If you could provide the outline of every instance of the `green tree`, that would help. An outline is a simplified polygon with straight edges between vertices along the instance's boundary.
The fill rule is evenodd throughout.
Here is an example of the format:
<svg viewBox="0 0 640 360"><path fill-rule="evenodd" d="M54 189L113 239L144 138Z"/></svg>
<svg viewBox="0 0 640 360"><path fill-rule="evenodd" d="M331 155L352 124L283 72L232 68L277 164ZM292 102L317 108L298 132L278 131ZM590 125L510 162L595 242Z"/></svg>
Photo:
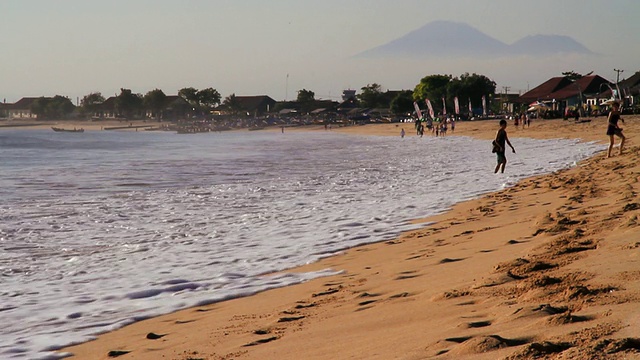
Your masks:
<svg viewBox="0 0 640 360"><path fill-rule="evenodd" d="M300 110L307 113L312 110L313 105L314 107L315 101L315 93L312 91L304 89L298 91L297 100L297 102L300 108Z"/></svg>
<svg viewBox="0 0 640 360"><path fill-rule="evenodd" d="M189 88L184 88L179 90L178 95L186 100L194 107L200 106L199 105L199 103L198 90L192 87L187 87Z"/></svg>
<svg viewBox="0 0 640 360"><path fill-rule="evenodd" d="M381 85L377 84L378 83L373 83L361 88L361 93L356 96L360 102L361 106L368 108L372 108L379 107L381 102L382 91Z"/></svg>
<svg viewBox="0 0 640 360"><path fill-rule="evenodd" d="M221 95L217 90L213 88L209 88L198 90L192 87L182 88L184 89L179 90L178 95L187 100L192 107L202 113L209 113L211 109L212 109L219 105L221 101Z"/></svg>
<svg viewBox="0 0 640 360"><path fill-rule="evenodd" d="M215 89L211 88L207 88L201 90L197 92L198 105L202 108L208 111L213 108L220 104L221 98L220 93Z"/></svg>
<svg viewBox="0 0 640 360"><path fill-rule="evenodd" d="M230 111L235 115L236 115L241 111L243 110L240 102L237 98L235 94L236 93L234 93L225 98L224 102L223 100L223 105Z"/></svg>
<svg viewBox="0 0 640 360"><path fill-rule="evenodd" d="M105 99L100 92L95 92L84 96L81 102L81 107L83 111L90 114L94 114L98 109L99 105L103 103Z"/></svg>
<svg viewBox="0 0 640 360"><path fill-rule="evenodd" d="M451 75L430 75L421 79L419 84L415 88L413 92L413 100L421 103L426 99L430 99L435 109L442 109L441 98L448 96L447 95L447 87L451 79Z"/></svg>
<svg viewBox="0 0 640 360"><path fill-rule="evenodd" d="M31 111L39 117L47 119L59 119L68 116L74 111L75 107L69 98L57 95L52 98L41 97L32 102Z"/></svg>
<svg viewBox="0 0 640 360"><path fill-rule="evenodd" d="M31 113L35 114L39 118L46 118L46 109L50 99L44 97L40 97L32 102L30 109Z"/></svg>
<svg viewBox="0 0 640 360"><path fill-rule="evenodd" d="M410 113L414 110L413 103L414 102L413 97L413 92L410 90L403 90L391 101L390 105L390 109L394 114L398 115Z"/></svg>
<svg viewBox="0 0 640 360"><path fill-rule="evenodd" d="M297 100L298 102L303 103L307 103L315 101L315 93L312 91L304 89L298 91Z"/></svg>
<svg viewBox="0 0 640 360"><path fill-rule="evenodd" d="M162 119L162 112L164 108L167 97L163 91L159 89L155 89L148 92L145 95L143 99L144 106L148 109L152 111L153 115L156 119Z"/></svg>
<svg viewBox="0 0 640 360"><path fill-rule="evenodd" d="M568 78L569 80L574 81L579 79L583 77L583 75L572 70L571 71L563 72L562 71L562 75Z"/></svg>
<svg viewBox="0 0 640 360"><path fill-rule="evenodd" d="M142 109L143 105L143 96L140 94L133 94L131 90L127 89L121 88L121 92L116 98L116 108L118 114L124 116L128 118L132 118L139 114Z"/></svg>
<svg viewBox="0 0 640 360"><path fill-rule="evenodd" d="M487 77L483 75L465 73L458 77L451 79L447 85L448 103L452 103L454 97L458 97L461 103L468 101L470 99L478 105L482 96L486 96L488 101L491 95L495 94L496 87L496 83Z"/></svg>

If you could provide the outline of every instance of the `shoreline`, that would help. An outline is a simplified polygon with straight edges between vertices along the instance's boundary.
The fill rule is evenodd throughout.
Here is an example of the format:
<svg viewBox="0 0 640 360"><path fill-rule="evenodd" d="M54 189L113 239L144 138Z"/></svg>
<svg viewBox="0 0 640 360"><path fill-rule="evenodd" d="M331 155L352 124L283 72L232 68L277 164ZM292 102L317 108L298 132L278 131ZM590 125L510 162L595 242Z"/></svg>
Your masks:
<svg viewBox="0 0 640 360"><path fill-rule="evenodd" d="M612 170L600 175L597 169L618 168L621 162L631 164L626 171L634 173L637 148L625 155L605 160L598 155L582 162L578 167L524 180L513 187L458 204L445 213L419 221L434 221L430 226L403 234L396 240L353 248L333 257L289 271L311 271L329 268L344 270L342 274L210 305L183 310L140 322L100 336L97 340L60 350L77 354L76 358L106 358L109 351L132 351L121 358L152 359L163 356L176 359L271 358L375 358L448 356L492 359L528 349L546 338L563 337L570 329L603 328L601 338L614 334L612 318L622 323L631 308L601 317L595 308L609 305L585 306L585 299L599 299L620 290L622 286L599 287L589 284L598 276L571 272L572 264L595 257L583 253L596 252L604 241L596 237L607 229L588 229L590 212L574 199L587 197L594 203L602 202L602 195L587 186L574 186L580 179L598 176L609 177L613 185L632 187L634 183L621 184ZM463 130L465 122L460 124L455 134L491 139L497 123L477 122ZM347 133L354 131L364 135L392 134L400 131L394 123L332 130ZM600 124L592 128L581 127L581 138L593 142L604 127ZM546 244L555 241L567 252L547 254ZM520 302L528 304L527 314L516 316L512 312ZM557 133L557 124L546 124L551 127L530 135L548 136L548 132ZM527 265L546 262L552 267L527 272ZM556 309L554 315L534 308L544 302ZM154 341L145 338L149 332L168 335ZM590 351L588 346L570 346L565 351ZM566 322L563 326L546 324L550 318ZM520 134L511 127L507 129L512 140ZM545 226L558 227L558 233L547 231ZM556 264L551 264L555 257L563 258ZM576 237L559 240L569 233ZM637 281L631 289L638 294ZM531 209L530 203L545 209ZM465 311L469 317L456 316ZM639 335L633 331L626 331L632 336ZM559 211L572 214L558 216Z"/></svg>

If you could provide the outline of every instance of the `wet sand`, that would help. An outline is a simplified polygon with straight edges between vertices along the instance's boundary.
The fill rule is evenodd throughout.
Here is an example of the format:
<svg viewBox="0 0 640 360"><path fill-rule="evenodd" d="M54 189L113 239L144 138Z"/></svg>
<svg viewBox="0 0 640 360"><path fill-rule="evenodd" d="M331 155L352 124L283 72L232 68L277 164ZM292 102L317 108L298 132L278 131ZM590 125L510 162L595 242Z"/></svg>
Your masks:
<svg viewBox="0 0 640 360"><path fill-rule="evenodd" d="M459 204L441 215L424 220L425 228L405 233L396 240L363 246L291 271L308 271L331 268L343 273L294 286L267 291L248 297L180 311L137 323L99 337L94 341L64 349L79 359L108 359L120 354L119 359L532 359L640 359L640 247L639 154L637 139L639 117L625 116L628 148L625 154L607 159L602 153L582 162L578 167L525 180L513 187ZM578 138L588 141L606 141L606 118L599 117L586 124L559 120L533 121L530 129L515 129L511 121L507 130L517 151L518 137L547 138ZM344 133L399 136L401 128L413 135L413 124L384 124L332 129ZM459 122L454 134L492 140L497 129L497 121ZM326 131L321 126L304 131ZM495 176L489 168L486 176Z"/></svg>

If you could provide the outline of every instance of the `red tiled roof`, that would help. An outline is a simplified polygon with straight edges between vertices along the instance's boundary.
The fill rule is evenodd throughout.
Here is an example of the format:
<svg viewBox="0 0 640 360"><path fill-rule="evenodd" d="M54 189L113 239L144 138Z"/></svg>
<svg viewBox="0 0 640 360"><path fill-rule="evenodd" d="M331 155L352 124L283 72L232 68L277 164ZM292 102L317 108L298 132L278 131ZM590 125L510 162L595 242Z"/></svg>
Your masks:
<svg viewBox="0 0 640 360"><path fill-rule="evenodd" d="M597 75L593 75L589 76L585 76L554 92L548 95L548 98L559 100L562 100L577 96L581 93L584 94L596 94L600 92L600 84L609 84L609 81Z"/></svg>
<svg viewBox="0 0 640 360"><path fill-rule="evenodd" d="M521 95L518 99L519 102L524 103L528 103L539 100L551 100L554 98L548 96L572 83L567 77L555 77L548 80L540 85Z"/></svg>

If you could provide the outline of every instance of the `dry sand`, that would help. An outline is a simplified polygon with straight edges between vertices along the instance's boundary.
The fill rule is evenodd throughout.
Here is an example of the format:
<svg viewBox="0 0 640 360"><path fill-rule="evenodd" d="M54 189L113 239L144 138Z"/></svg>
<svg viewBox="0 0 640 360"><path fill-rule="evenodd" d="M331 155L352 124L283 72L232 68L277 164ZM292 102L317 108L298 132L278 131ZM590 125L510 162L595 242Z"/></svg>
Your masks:
<svg viewBox="0 0 640 360"><path fill-rule="evenodd" d="M444 214L426 220L435 223L405 234L393 241L362 246L293 271L308 271L328 268L343 270L342 274L234 300L188 309L134 324L84 344L64 349L80 359L107 359L122 352L120 359L551 359L640 359L640 202L637 198L640 149L634 143L639 130L638 118L627 117L628 152L607 160L602 153L585 161L575 168L525 180L514 187L459 204ZM519 136L538 138L576 138L605 141L606 118L596 118L590 123L576 124L568 120L534 121L530 129L507 129L517 150ZM455 134L491 140L497 129L497 121L458 122ZM349 133L399 136L401 126L411 135L413 124L381 124L331 130ZM157 339L148 339L149 334L165 335Z"/></svg>

